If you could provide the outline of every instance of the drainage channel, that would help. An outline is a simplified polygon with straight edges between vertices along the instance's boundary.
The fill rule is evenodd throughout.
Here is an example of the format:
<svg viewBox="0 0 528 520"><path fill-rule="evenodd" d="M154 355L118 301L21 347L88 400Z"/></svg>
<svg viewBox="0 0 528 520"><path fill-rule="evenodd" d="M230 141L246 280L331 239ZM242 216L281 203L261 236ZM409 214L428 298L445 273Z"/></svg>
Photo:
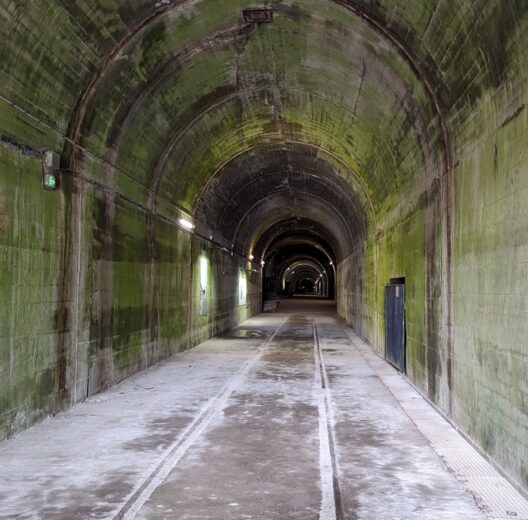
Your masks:
<svg viewBox="0 0 528 520"><path fill-rule="evenodd" d="M323 355L319 340L319 335L315 320L313 326L315 368L315 380L319 389L318 396L320 444L320 464L322 499L319 520L344 520L345 517L339 483L337 465L334 433L333 428L333 409L328 378Z"/></svg>
<svg viewBox="0 0 528 520"><path fill-rule="evenodd" d="M277 327L273 333L263 342L257 350L237 371L220 391L204 405L197 416L176 440L168 447L160 458L146 471L144 476L128 496L126 500L117 513L113 516L113 520L132 520L157 488L161 485L166 478L207 427L215 415L225 407L230 396L243 382L247 374L270 345L287 320L286 317Z"/></svg>

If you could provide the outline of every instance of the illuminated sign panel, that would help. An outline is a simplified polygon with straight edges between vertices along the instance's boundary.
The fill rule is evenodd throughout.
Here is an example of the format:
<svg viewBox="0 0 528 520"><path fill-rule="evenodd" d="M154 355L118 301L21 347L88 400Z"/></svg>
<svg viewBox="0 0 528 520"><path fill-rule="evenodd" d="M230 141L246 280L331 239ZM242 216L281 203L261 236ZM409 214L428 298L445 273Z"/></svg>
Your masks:
<svg viewBox="0 0 528 520"><path fill-rule="evenodd" d="M247 303L247 280L246 275L244 271L240 271L239 274L239 305L246 305Z"/></svg>
<svg viewBox="0 0 528 520"><path fill-rule="evenodd" d="M208 280L208 259L203 255L200 259L200 285L199 304L200 316L204 316L208 314L207 292Z"/></svg>

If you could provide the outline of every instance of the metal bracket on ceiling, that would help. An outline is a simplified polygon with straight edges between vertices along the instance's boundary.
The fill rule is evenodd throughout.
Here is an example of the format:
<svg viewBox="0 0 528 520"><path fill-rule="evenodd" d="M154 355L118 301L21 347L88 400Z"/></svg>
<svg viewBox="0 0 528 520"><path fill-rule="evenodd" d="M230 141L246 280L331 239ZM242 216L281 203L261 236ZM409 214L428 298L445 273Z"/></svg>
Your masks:
<svg viewBox="0 0 528 520"><path fill-rule="evenodd" d="M256 7L254 8L247 8L242 11L245 23L271 23L273 20L273 12L271 8Z"/></svg>

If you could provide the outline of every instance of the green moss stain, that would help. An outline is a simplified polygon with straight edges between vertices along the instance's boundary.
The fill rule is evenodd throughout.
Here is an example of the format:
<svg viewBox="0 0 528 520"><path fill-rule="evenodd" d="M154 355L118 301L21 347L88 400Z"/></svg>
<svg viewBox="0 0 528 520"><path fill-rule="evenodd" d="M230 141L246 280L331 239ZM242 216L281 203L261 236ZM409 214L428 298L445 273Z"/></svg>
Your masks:
<svg viewBox="0 0 528 520"><path fill-rule="evenodd" d="M8 435L12 430L23 426L52 409L54 404L54 393L60 368L56 363L54 348L54 301L57 295L56 283L58 275L59 241L62 231L59 226L60 198L58 193L44 192L41 185L41 168L39 159L24 157L17 151L0 146L0 214L1 260L0 285L2 297L0 304L0 370L3 383L0 389L1 414L0 419L0 436Z"/></svg>

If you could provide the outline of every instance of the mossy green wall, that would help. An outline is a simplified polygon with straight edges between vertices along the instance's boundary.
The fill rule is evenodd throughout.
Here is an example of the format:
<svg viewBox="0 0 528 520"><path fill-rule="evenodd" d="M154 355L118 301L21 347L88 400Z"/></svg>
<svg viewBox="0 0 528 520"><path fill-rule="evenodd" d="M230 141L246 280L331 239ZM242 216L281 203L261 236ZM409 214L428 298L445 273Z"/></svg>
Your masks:
<svg viewBox="0 0 528 520"><path fill-rule="evenodd" d="M508 473L513 473L524 486L528 486L528 177L528 115L524 107L528 100L528 60L524 51L515 52L512 48L510 80L491 94L482 99L464 122L457 127L456 199L455 203L456 217L454 281L454 376L453 417Z"/></svg>
<svg viewBox="0 0 528 520"><path fill-rule="evenodd" d="M62 178L63 191L49 192L42 189L40 157L24 155L12 146L0 145L0 222L2 265L0 276L2 300L0 308L1 337L0 352L0 437L5 437L46 415L87 397L160 360L227 330L260 310L260 272L248 272L248 306L238 306L238 271L249 267L244 259L230 254L119 196L83 180ZM207 255L210 263L207 316L199 316L199 296L196 285L198 257Z"/></svg>
<svg viewBox="0 0 528 520"><path fill-rule="evenodd" d="M408 203L393 211L381 212L376 228L371 228L364 240L361 253L345 260L338 268L341 289L339 311L382 355L384 350L384 286L391 276L405 276L407 295L407 375L416 386L447 415L501 468L522 487L528 487L528 336L528 267L528 113L526 109L528 86L528 60L524 51L526 38L518 26L509 36L507 67L502 70L503 81L495 86L486 82L484 68L471 69L474 85L467 95L457 99L448 112L448 123L452 138L452 204L448 211L442 204L442 174L430 176L422 191L402 190L400 197ZM442 236L446 210L452 220L451 236L452 250L452 289L447 295L442 284L444 255ZM446 298L452 302L452 322L446 324L442 302ZM452 348L447 348L447 326L452 332Z"/></svg>
<svg viewBox="0 0 528 520"><path fill-rule="evenodd" d="M44 412L57 410L55 365L61 362L57 357L55 342L58 331L54 311L58 296L57 283L57 267L60 263L60 242L64 232L61 220L61 196L56 193L46 193L42 190L40 162L7 147L0 146L0 165L1 179L0 202L1 265L0 276L0 339L0 436L14 429L23 427Z"/></svg>

